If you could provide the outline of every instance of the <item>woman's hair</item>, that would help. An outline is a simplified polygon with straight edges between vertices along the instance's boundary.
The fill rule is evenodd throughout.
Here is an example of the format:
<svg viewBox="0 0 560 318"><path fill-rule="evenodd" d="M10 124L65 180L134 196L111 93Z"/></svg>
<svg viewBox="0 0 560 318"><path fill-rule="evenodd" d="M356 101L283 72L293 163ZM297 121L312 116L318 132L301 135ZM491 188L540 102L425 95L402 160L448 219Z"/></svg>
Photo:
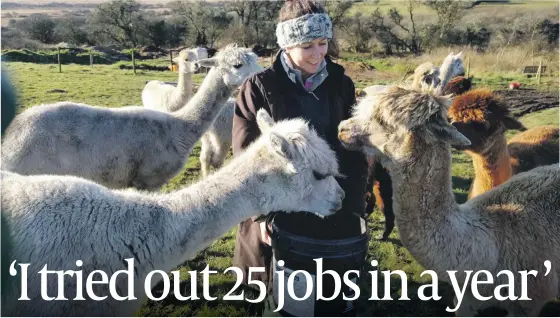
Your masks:
<svg viewBox="0 0 560 318"><path fill-rule="evenodd" d="M316 1L312 0L286 0L283 6L281 7L279 15L279 22L283 22L289 20L294 19L307 14L320 13L327 13L326 9L321 4ZM333 31L333 38L329 42L327 54L330 58L335 59L339 57L339 49L334 36L334 29Z"/></svg>

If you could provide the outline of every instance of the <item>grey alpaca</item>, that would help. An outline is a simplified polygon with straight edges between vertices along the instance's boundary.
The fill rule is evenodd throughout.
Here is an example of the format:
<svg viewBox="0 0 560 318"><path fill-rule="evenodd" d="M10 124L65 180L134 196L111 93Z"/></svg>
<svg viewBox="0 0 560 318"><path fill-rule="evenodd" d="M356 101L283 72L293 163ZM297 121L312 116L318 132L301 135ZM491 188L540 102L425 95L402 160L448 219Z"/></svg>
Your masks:
<svg viewBox="0 0 560 318"><path fill-rule="evenodd" d="M195 184L171 193L148 193L130 189L109 189L88 180L72 176L41 175L35 176L23 176L7 172L1 172L2 208L13 236L13 261L31 264L28 269L28 296L32 301L17 301L21 292L18 275L9 298L4 304L3 315L48 316L132 316L145 299L144 284L147 274L154 270L169 272L193 256L240 222L254 215L266 214L272 211L310 211L322 217L329 216L341 208L344 193L334 178L338 175L338 165L335 154L323 139L300 118L274 123L265 110L257 112L257 121L262 134L245 152L217 172ZM81 291L85 300L74 300L78 286L74 277L67 276L64 285L65 301L42 301L38 271L46 264L49 270L81 270L83 279ZM85 289L85 279L95 270L103 270L109 277L119 270L127 270L127 258L134 258L134 289L129 291L125 274L116 280L116 289L121 297L132 292L136 300L117 301L110 296L108 284L98 284L92 289L97 296L109 296L106 300L96 301L90 299ZM47 295L56 296L58 291L56 275L51 274L48 281ZM158 281L157 274L148 287L152 289ZM84 263L80 268L76 264L77 259Z"/></svg>
<svg viewBox="0 0 560 318"><path fill-rule="evenodd" d="M3 170L25 175L50 174L79 176L94 181L110 188L132 187L150 190L157 189L178 173L183 167L193 146L211 125L234 90L249 75L261 69L257 62L257 56L248 49L229 45L214 57L200 60L196 63L206 67L212 67L198 91L188 103L178 111L170 114L135 106L112 109L68 102L32 107L15 118L7 130L2 149Z"/></svg>
<svg viewBox="0 0 560 318"><path fill-rule="evenodd" d="M513 272L514 288L512 292L518 298L521 294L521 276L518 271L538 270L538 277L528 276L526 289L529 300L497 300L493 297L486 301L477 300L468 286L457 312L457 316L475 316L480 309L495 306L507 310L510 316L537 316L545 303L560 295L560 179L560 168L556 165L542 167L514 176L506 182L460 205L455 202L451 181L451 146L468 146L471 142L448 123L447 118L450 96L437 95L438 90L423 84L420 89L397 86L360 103L349 120L343 121L339 127L339 138L347 148L363 151L375 157L391 170L395 216L403 244L424 268L435 271L440 279L450 283L449 271L457 271L457 283L464 287L467 271L487 270L493 277L493 283L477 285L479 293L485 297L494 295L494 288L508 283L508 277L499 271L508 270ZM551 261L552 271L546 276L544 262ZM452 308L459 305L457 297Z"/></svg>

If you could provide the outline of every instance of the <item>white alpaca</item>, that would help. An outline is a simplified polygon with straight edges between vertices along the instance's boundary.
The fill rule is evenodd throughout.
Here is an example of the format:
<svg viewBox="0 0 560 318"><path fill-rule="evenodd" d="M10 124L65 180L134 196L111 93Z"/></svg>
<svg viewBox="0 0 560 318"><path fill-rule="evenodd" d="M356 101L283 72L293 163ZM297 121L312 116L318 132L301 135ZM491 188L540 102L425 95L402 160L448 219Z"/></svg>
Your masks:
<svg viewBox="0 0 560 318"><path fill-rule="evenodd" d="M422 83L443 89L444 88L440 85L444 80L446 84L451 78L463 73L464 73L464 68L461 57L462 51L455 55L452 52L444 59L440 67L435 66L430 62L426 62L418 66L411 77L412 82L410 84L413 88L420 89ZM382 93L386 93L392 85L373 85L363 89L367 96L371 96Z"/></svg>
<svg viewBox="0 0 560 318"><path fill-rule="evenodd" d="M222 166L232 144L232 130L234 107L236 102L235 98L230 98L216 119L213 124L201 138L201 151L200 158L202 176L205 177L209 175L211 168L217 169Z"/></svg>
<svg viewBox="0 0 560 318"><path fill-rule="evenodd" d="M144 283L149 272L159 269L167 273L193 256L240 222L254 215L265 214L271 211L310 211L322 217L330 215L341 208L344 192L333 177L338 176L338 166L335 154L323 139L300 118L274 123L265 110L257 112L257 121L262 134L245 152L217 172L197 183L168 194L145 193L133 190L112 190L87 180L70 176L23 176L2 171L2 208L13 236L13 256L9 262L29 263L27 283L29 301L17 301L21 291L18 276L3 311L5 315L60 316L99 316L132 315L145 298ZM46 264L49 270L82 270L84 282L80 291L87 300L75 301L77 287L75 278L67 277L63 287L67 301L41 301L41 279L37 272ZM108 284L98 284L93 290L97 296L109 296L105 301L91 301L85 289L85 279L95 270L103 270L109 277L117 271L127 269L126 258L134 258L134 289L129 291L125 274L115 284L120 297L132 291L137 300L115 301L110 295ZM58 292L56 275L50 274L47 295L56 296ZM158 281L157 274L147 288L153 288ZM76 266L76 260L82 260L83 266Z"/></svg>
<svg viewBox="0 0 560 318"><path fill-rule="evenodd" d="M174 60L179 65L178 76L178 80L177 87L158 80L152 80L146 84L142 92L142 101L145 108L168 112L172 112L176 111L187 104L193 94L192 83L192 76L196 69L196 65L197 55L190 50L184 48Z"/></svg>
<svg viewBox="0 0 560 318"><path fill-rule="evenodd" d="M211 125L234 90L249 75L261 69L257 62L257 56L249 49L228 46L214 57L197 61L201 66L212 67L198 91L188 103L178 111L169 114L140 107L128 107L111 109L67 102L33 107L16 117L7 130L3 140L2 150L3 170L25 175L50 174L79 176L112 188L133 187L150 190L159 188L182 169L193 146Z"/></svg>
<svg viewBox="0 0 560 318"><path fill-rule="evenodd" d="M359 104L350 119L342 122L339 127L339 138L348 149L360 149L379 160L391 171L395 216L403 244L424 268L435 271L440 279L451 283L449 271L457 271L456 278L459 286L466 286L457 315L474 317L481 308L496 306L507 310L510 316L537 316L544 304L560 294L560 187L560 168L555 165L535 169L515 176L499 186L461 205L455 203L451 182L451 145L466 146L471 142L446 121L451 98L434 94L433 86L420 89L396 86ZM527 278L526 293L531 300L496 300L494 290L499 285L512 284L511 294L521 297L521 271L537 270L538 274L536 278L531 275ZM467 284L467 271L487 270L494 280L488 284L477 284L478 292L490 300L482 301L475 299L471 289L472 275ZM507 269L513 273L511 284L502 271ZM546 276L545 263L551 261L552 269ZM508 288L502 288L501 295L507 294ZM479 277L484 281L486 274Z"/></svg>

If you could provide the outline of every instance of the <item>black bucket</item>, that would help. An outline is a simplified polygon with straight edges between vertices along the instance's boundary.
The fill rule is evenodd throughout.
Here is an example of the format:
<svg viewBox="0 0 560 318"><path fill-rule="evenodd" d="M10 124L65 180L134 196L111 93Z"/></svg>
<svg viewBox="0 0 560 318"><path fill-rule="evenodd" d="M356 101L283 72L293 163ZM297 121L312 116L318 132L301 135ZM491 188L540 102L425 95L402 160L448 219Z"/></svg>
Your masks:
<svg viewBox="0 0 560 318"><path fill-rule="evenodd" d="M364 221L361 235L342 239L316 239L294 234L280 228L276 223L267 218L267 229L272 228L269 232L271 239L273 251L274 281L274 297L275 307L278 307L278 289L283 288L284 305L280 313L284 316L355 316L355 301L343 300L343 294L350 298L354 297L354 291L344 283L344 276L346 272L352 270L361 271L366 259L369 237ZM322 300L317 300L317 264L314 259L322 258L323 273L328 270L336 271L341 281L341 290L336 298L328 301ZM310 274L313 282L313 293L305 300L299 301L289 296L287 287L289 275L297 270L304 270ZM303 297L307 287L305 276L298 274L294 279L294 294L299 298ZM329 298L333 296L335 291L334 278L326 273L323 277L323 296ZM284 271L283 286L278 286L278 270ZM359 286L359 276L352 273L348 276L355 284ZM284 261L283 266L279 266L278 261Z"/></svg>

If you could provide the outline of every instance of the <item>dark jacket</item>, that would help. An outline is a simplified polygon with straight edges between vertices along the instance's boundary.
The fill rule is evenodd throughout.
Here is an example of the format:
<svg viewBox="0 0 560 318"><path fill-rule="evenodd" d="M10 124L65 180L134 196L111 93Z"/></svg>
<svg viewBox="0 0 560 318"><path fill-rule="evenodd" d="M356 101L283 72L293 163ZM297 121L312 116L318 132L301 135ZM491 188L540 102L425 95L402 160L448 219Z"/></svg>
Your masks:
<svg viewBox="0 0 560 318"><path fill-rule="evenodd" d="M362 230L360 217L365 215L365 200L367 177L367 160L361 152L349 151L343 148L338 139L338 124L351 116L351 108L355 103L355 88L351 79L344 74L344 68L327 58L328 77L311 94L304 89L301 84L292 82L288 77L280 60L280 51L271 67L249 77L242 85L238 95L234 113L232 133L233 153L235 157L261 134L256 121L256 112L261 108L266 109L275 121L291 118L301 117L309 121L318 134L328 142L336 153L339 164L339 170L346 178L336 179L345 192L342 210L326 219L322 219L310 213L277 214L275 221L282 225L283 230L313 238L341 238L359 235ZM265 266L270 269L271 248L261 242L259 225L252 218L241 223L237 235L234 261L234 265L239 267L247 273L250 266ZM269 275L253 276L266 282L273 279L270 272Z"/></svg>

